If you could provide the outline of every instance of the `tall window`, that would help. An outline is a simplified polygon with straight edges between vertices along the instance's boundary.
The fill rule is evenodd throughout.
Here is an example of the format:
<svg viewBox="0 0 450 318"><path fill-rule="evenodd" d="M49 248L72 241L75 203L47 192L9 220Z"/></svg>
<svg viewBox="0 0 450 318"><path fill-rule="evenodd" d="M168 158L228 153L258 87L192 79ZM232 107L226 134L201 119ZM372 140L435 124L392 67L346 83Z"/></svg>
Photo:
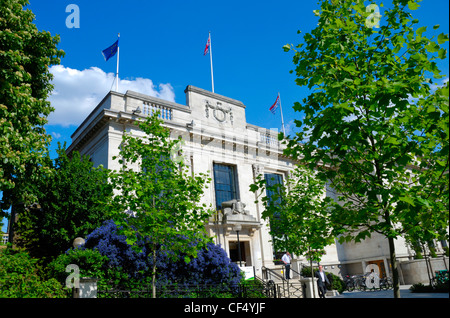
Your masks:
<svg viewBox="0 0 450 318"><path fill-rule="evenodd" d="M274 186L283 184L283 180L282 175L270 173L265 173L265 179L267 184L266 191L266 195L268 198L270 203L272 203L277 206L280 206L282 202L281 197L274 198L276 197L273 195L277 193L275 189L268 189ZM273 245L274 253L273 258L275 265L283 264L281 258L285 251L281 251L277 250L277 246ZM274 213L273 219L269 220L270 226L272 231L276 233L279 232L278 227L276 221L280 219L280 213ZM278 240L272 239L273 242L276 242ZM282 235L282 233L278 234Z"/></svg>
<svg viewBox="0 0 450 318"><path fill-rule="evenodd" d="M236 179L236 171L235 166L214 163L213 169L214 171L214 179L216 202L216 208L221 209L222 202L227 201L234 199L238 199L238 192Z"/></svg>
<svg viewBox="0 0 450 318"><path fill-rule="evenodd" d="M282 175L278 174L270 173L265 173L265 178L267 185L266 191L266 195L269 199L269 202L273 203L273 200L276 200L274 204L281 204L281 199L279 196L277 199L273 199L274 195L277 193L273 190L267 188L283 184L283 180Z"/></svg>

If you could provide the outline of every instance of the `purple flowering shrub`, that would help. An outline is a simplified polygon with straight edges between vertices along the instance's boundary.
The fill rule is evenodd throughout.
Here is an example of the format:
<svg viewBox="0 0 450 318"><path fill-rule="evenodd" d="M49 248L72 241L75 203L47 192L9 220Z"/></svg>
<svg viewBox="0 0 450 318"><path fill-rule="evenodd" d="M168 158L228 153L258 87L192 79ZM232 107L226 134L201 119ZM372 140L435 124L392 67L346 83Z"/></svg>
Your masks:
<svg viewBox="0 0 450 318"><path fill-rule="evenodd" d="M159 288L174 285L187 290L190 285L227 285L236 286L241 280L240 270L237 265L231 262L226 253L219 245L208 243L206 247L199 250L196 258L192 258L189 263L185 263L185 254L174 255L164 251L163 245L158 251L156 260L157 272L156 281ZM141 252L137 252L127 243L125 235L119 235L117 225L110 219L86 237L85 248L96 250L110 260L104 264L110 268L114 268L128 275L129 280L127 284L143 283L151 281L153 261L150 246L152 245L149 239L138 239L138 245L143 248ZM196 242L186 242L191 245Z"/></svg>
<svg viewBox="0 0 450 318"><path fill-rule="evenodd" d="M148 255L146 246L144 246L142 252L138 253L132 249L131 245L127 244L125 235L119 235L117 226L112 219L103 223L103 225L96 229L88 235L87 235L84 247L90 249L95 249L99 251L101 255L107 256L109 260L107 263L107 267L119 269L128 274L132 278L141 278L139 274L148 270ZM144 241L140 241L141 246Z"/></svg>
<svg viewBox="0 0 450 318"><path fill-rule="evenodd" d="M232 263L226 254L225 250L219 245L208 243L206 247L199 250L196 258L193 258L188 264L184 260L184 256L181 254L177 262L171 262L167 255L160 255L158 258L158 284L165 285L175 284L183 289L191 285L228 285L235 286L240 283L241 279L240 269L236 264Z"/></svg>

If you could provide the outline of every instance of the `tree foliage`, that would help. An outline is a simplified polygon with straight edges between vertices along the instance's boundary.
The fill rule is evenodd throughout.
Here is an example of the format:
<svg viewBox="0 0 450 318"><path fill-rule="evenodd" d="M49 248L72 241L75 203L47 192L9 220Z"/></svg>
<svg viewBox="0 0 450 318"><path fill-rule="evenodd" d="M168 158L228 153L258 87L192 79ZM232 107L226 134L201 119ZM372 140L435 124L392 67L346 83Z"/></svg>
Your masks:
<svg viewBox="0 0 450 318"><path fill-rule="evenodd" d="M3 191L2 210L7 210L12 203L33 203L34 199L27 190L27 184L38 180L35 171L45 156L50 138L45 132L44 125L47 121L47 117L53 109L47 99L53 87L50 83L52 76L48 69L51 64L60 64L60 59L63 55L63 51L57 49L58 36L52 37L48 31L38 31L33 23L34 15L29 9L23 9L29 2L26 0L0 0L0 89L1 93L0 98L0 191Z"/></svg>
<svg viewBox="0 0 450 318"><path fill-rule="evenodd" d="M418 0L393 0L389 8L384 9L377 28L370 21L372 13L363 1L336 0L320 2L321 8L315 12L319 19L317 27L303 36L303 44L284 46L286 51L293 50L297 84L314 90L309 96L294 105L294 109L305 115L295 123L303 130L288 142L288 153L303 160L310 168L317 168L319 177L330 182L340 203L332 216L333 227L337 231L345 230L342 240L362 240L374 232L382 233L389 241L394 280L398 288L395 258L394 239L401 235L409 235L418 238L448 236L448 199L449 137L448 102L449 92L448 83L436 86L435 81L443 77L437 66L437 60L448 58L445 46L449 35L441 33L428 39L426 26L419 27L411 12L419 7ZM399 296L397 287L394 295Z"/></svg>
<svg viewBox="0 0 450 318"><path fill-rule="evenodd" d="M205 231L205 224L211 213L205 204L199 203L208 180L205 174L191 175L182 160L178 160L182 154L180 149L179 140L171 140L169 129L162 126L162 121L158 119L158 112L138 124L140 129L145 135L141 137L130 134L124 134L119 154L117 158L121 167L119 171L115 171L110 174L111 183L118 192L108 204L109 215L119 226L121 233L125 234L130 245L136 243L138 237L148 237L152 243L153 258L156 258L156 252L162 250L185 254L187 262L196 255L197 250L209 240ZM194 241L199 243L194 246L185 243ZM156 261L154 265L154 279L156 276Z"/></svg>
<svg viewBox="0 0 450 318"><path fill-rule="evenodd" d="M8 248L4 250L0 250L0 298L56 298L65 297L65 294L61 285L56 279L52 278L46 280L41 277L38 269L37 260L32 258L25 251L14 251Z"/></svg>
<svg viewBox="0 0 450 318"><path fill-rule="evenodd" d="M78 152L73 152L70 159L66 153L65 146L59 145L57 158L53 160L48 160L49 172L44 174L35 182L33 190L39 204L40 209L24 209L20 211L17 226L17 245L26 248L33 257L56 257L72 246L73 240L77 237L84 237L102 224L107 218L107 210L102 202L113 196L113 190L108 181L108 171L100 167L95 167L86 155L82 157Z"/></svg>
<svg viewBox="0 0 450 318"><path fill-rule="evenodd" d="M255 183L251 187L251 191L256 192L261 198L264 208L261 216L270 222L270 232L275 249L279 251L288 251L298 256L303 255L314 261L319 261L324 252L324 248L334 242L330 220L330 198L326 197L326 184L315 177L315 173L298 165L283 184L270 184L262 175L258 176ZM272 196L263 196L266 191L271 191Z"/></svg>

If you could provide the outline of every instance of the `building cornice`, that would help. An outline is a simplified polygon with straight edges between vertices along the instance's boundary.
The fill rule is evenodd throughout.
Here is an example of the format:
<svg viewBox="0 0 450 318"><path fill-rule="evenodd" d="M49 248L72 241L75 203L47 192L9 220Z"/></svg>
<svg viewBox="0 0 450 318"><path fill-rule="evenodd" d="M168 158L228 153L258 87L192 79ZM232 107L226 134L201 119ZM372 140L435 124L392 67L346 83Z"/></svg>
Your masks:
<svg viewBox="0 0 450 318"><path fill-rule="evenodd" d="M245 109L246 107L242 102L222 95L215 93L190 85L188 85L184 91L185 93L189 92L193 92L218 100L235 105L241 107Z"/></svg>

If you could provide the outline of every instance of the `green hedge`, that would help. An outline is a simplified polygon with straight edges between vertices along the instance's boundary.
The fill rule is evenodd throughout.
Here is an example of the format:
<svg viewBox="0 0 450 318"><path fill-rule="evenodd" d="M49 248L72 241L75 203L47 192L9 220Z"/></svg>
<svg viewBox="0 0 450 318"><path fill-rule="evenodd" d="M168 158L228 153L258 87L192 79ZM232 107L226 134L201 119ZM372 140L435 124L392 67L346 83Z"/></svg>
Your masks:
<svg viewBox="0 0 450 318"><path fill-rule="evenodd" d="M6 249L0 249L0 298L63 298L67 296L61 284L55 279L44 280L39 274L39 270L36 259L31 258L25 251L18 251L8 248Z"/></svg>
<svg viewBox="0 0 450 318"><path fill-rule="evenodd" d="M416 293L449 293L449 281L446 282L440 283L439 283L434 287L430 285L425 285L421 283L419 283L415 284L410 287L411 292Z"/></svg>

